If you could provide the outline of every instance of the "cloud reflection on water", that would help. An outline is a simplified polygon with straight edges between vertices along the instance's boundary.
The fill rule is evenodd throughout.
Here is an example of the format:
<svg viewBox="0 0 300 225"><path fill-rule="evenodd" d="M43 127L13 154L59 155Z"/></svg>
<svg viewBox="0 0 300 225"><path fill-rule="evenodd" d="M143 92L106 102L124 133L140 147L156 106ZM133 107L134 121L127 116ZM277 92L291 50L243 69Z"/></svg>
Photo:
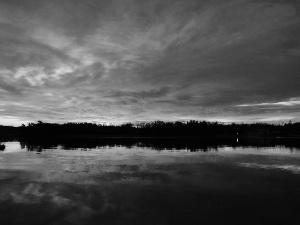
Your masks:
<svg viewBox="0 0 300 225"><path fill-rule="evenodd" d="M222 221L240 222L243 217L248 216L247 212L251 212L270 221L280 220L297 208L293 204L293 199L300 199L297 190L299 186L299 155L286 148L221 148L217 151L197 152L190 152L177 150L167 151L155 151L145 148L111 147L107 148L83 150L44 149L39 155L36 151L8 151L0 156L0 212L7 224L16 224L25 221L29 224L93 224L100 222L104 224L181 224L188 219L198 223L218 224ZM283 205L290 206L284 209L276 204L278 197ZM277 213L272 217L277 208L281 209L281 214ZM254 219L250 219L249 225L255 223ZM7 144L8 148L15 145ZM284 190L290 190L289 194ZM218 216L212 218L216 213Z"/></svg>

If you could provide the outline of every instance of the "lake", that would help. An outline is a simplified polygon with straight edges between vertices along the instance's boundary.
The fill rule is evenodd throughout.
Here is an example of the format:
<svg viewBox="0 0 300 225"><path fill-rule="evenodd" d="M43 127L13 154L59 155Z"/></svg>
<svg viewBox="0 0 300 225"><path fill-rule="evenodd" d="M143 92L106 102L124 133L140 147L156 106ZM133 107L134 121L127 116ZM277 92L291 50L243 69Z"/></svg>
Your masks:
<svg viewBox="0 0 300 225"><path fill-rule="evenodd" d="M121 139L97 139L79 140L63 140L24 141L5 141L5 150L0 152L0 224L56 224L152 224L218 224L222 223L239 224L299 224L300 194L300 150L298 140L281 140L258 139L254 141L244 140L183 140L163 139L159 140Z"/></svg>

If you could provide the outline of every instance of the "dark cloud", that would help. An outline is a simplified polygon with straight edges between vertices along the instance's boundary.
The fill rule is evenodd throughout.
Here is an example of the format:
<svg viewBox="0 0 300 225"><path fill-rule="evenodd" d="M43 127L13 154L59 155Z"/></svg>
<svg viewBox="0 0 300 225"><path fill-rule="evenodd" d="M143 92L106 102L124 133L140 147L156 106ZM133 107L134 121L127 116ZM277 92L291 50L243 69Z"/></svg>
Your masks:
<svg viewBox="0 0 300 225"><path fill-rule="evenodd" d="M0 122L18 124L22 121L33 121L39 119L51 121L82 120L104 122L117 122L159 119L175 120L180 119L204 119L228 121L263 121L290 118L299 119L298 101L292 105L258 105L264 103L274 103L287 102L300 96L299 89L300 26L299 1L293 0L237 0L223 1L207 0L203 1L163 0L140 1L126 0L101 1L91 0L86 1L72 0L60 1L0 0Z"/></svg>

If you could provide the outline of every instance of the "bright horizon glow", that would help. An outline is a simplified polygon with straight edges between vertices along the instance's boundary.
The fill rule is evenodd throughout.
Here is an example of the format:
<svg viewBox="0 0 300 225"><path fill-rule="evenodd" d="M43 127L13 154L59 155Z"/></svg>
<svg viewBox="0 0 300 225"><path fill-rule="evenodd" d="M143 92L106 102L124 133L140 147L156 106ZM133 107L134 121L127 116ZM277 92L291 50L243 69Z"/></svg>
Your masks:
<svg viewBox="0 0 300 225"><path fill-rule="evenodd" d="M273 124L286 123L290 121L291 120L294 122L300 122L299 120L295 120L295 118L291 117L272 117L268 118L264 118L252 120L248 120L238 119L235 120L231 118L218 118L196 119L194 118L182 120L162 120L165 122L177 122L175 121L186 122L191 120L202 121L213 122L217 122L227 124L235 123L240 124L262 123L269 123ZM148 121L126 121L114 122L92 121L83 121L77 120L79 121L65 121L61 122L47 121L43 121L41 122L52 123L56 123L60 124L69 122L78 123L82 123L84 122L100 124L105 125L119 125L129 123L129 122L135 124L133 123L152 122L156 121L158 120ZM0 125L7 126L11 126L18 127L22 125L22 124L27 125L30 123L34 123L38 122L38 120L34 121L23 121L19 119L9 118L0 119Z"/></svg>

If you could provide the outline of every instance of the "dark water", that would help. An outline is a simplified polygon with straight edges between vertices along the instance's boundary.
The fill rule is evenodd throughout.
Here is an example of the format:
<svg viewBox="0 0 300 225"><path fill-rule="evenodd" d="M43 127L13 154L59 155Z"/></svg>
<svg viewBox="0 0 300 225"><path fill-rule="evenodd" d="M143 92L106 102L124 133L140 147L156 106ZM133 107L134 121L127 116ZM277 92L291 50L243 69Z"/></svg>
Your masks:
<svg viewBox="0 0 300 225"><path fill-rule="evenodd" d="M31 142L27 141L17 142L5 142L6 149L0 153L0 224L140 224L299 224L300 194L300 149L294 141L284 142L278 139L277 142L257 140L251 143L245 140L237 140L215 144L199 141L179 140L140 141L131 139L124 142L119 140L55 141Z"/></svg>

